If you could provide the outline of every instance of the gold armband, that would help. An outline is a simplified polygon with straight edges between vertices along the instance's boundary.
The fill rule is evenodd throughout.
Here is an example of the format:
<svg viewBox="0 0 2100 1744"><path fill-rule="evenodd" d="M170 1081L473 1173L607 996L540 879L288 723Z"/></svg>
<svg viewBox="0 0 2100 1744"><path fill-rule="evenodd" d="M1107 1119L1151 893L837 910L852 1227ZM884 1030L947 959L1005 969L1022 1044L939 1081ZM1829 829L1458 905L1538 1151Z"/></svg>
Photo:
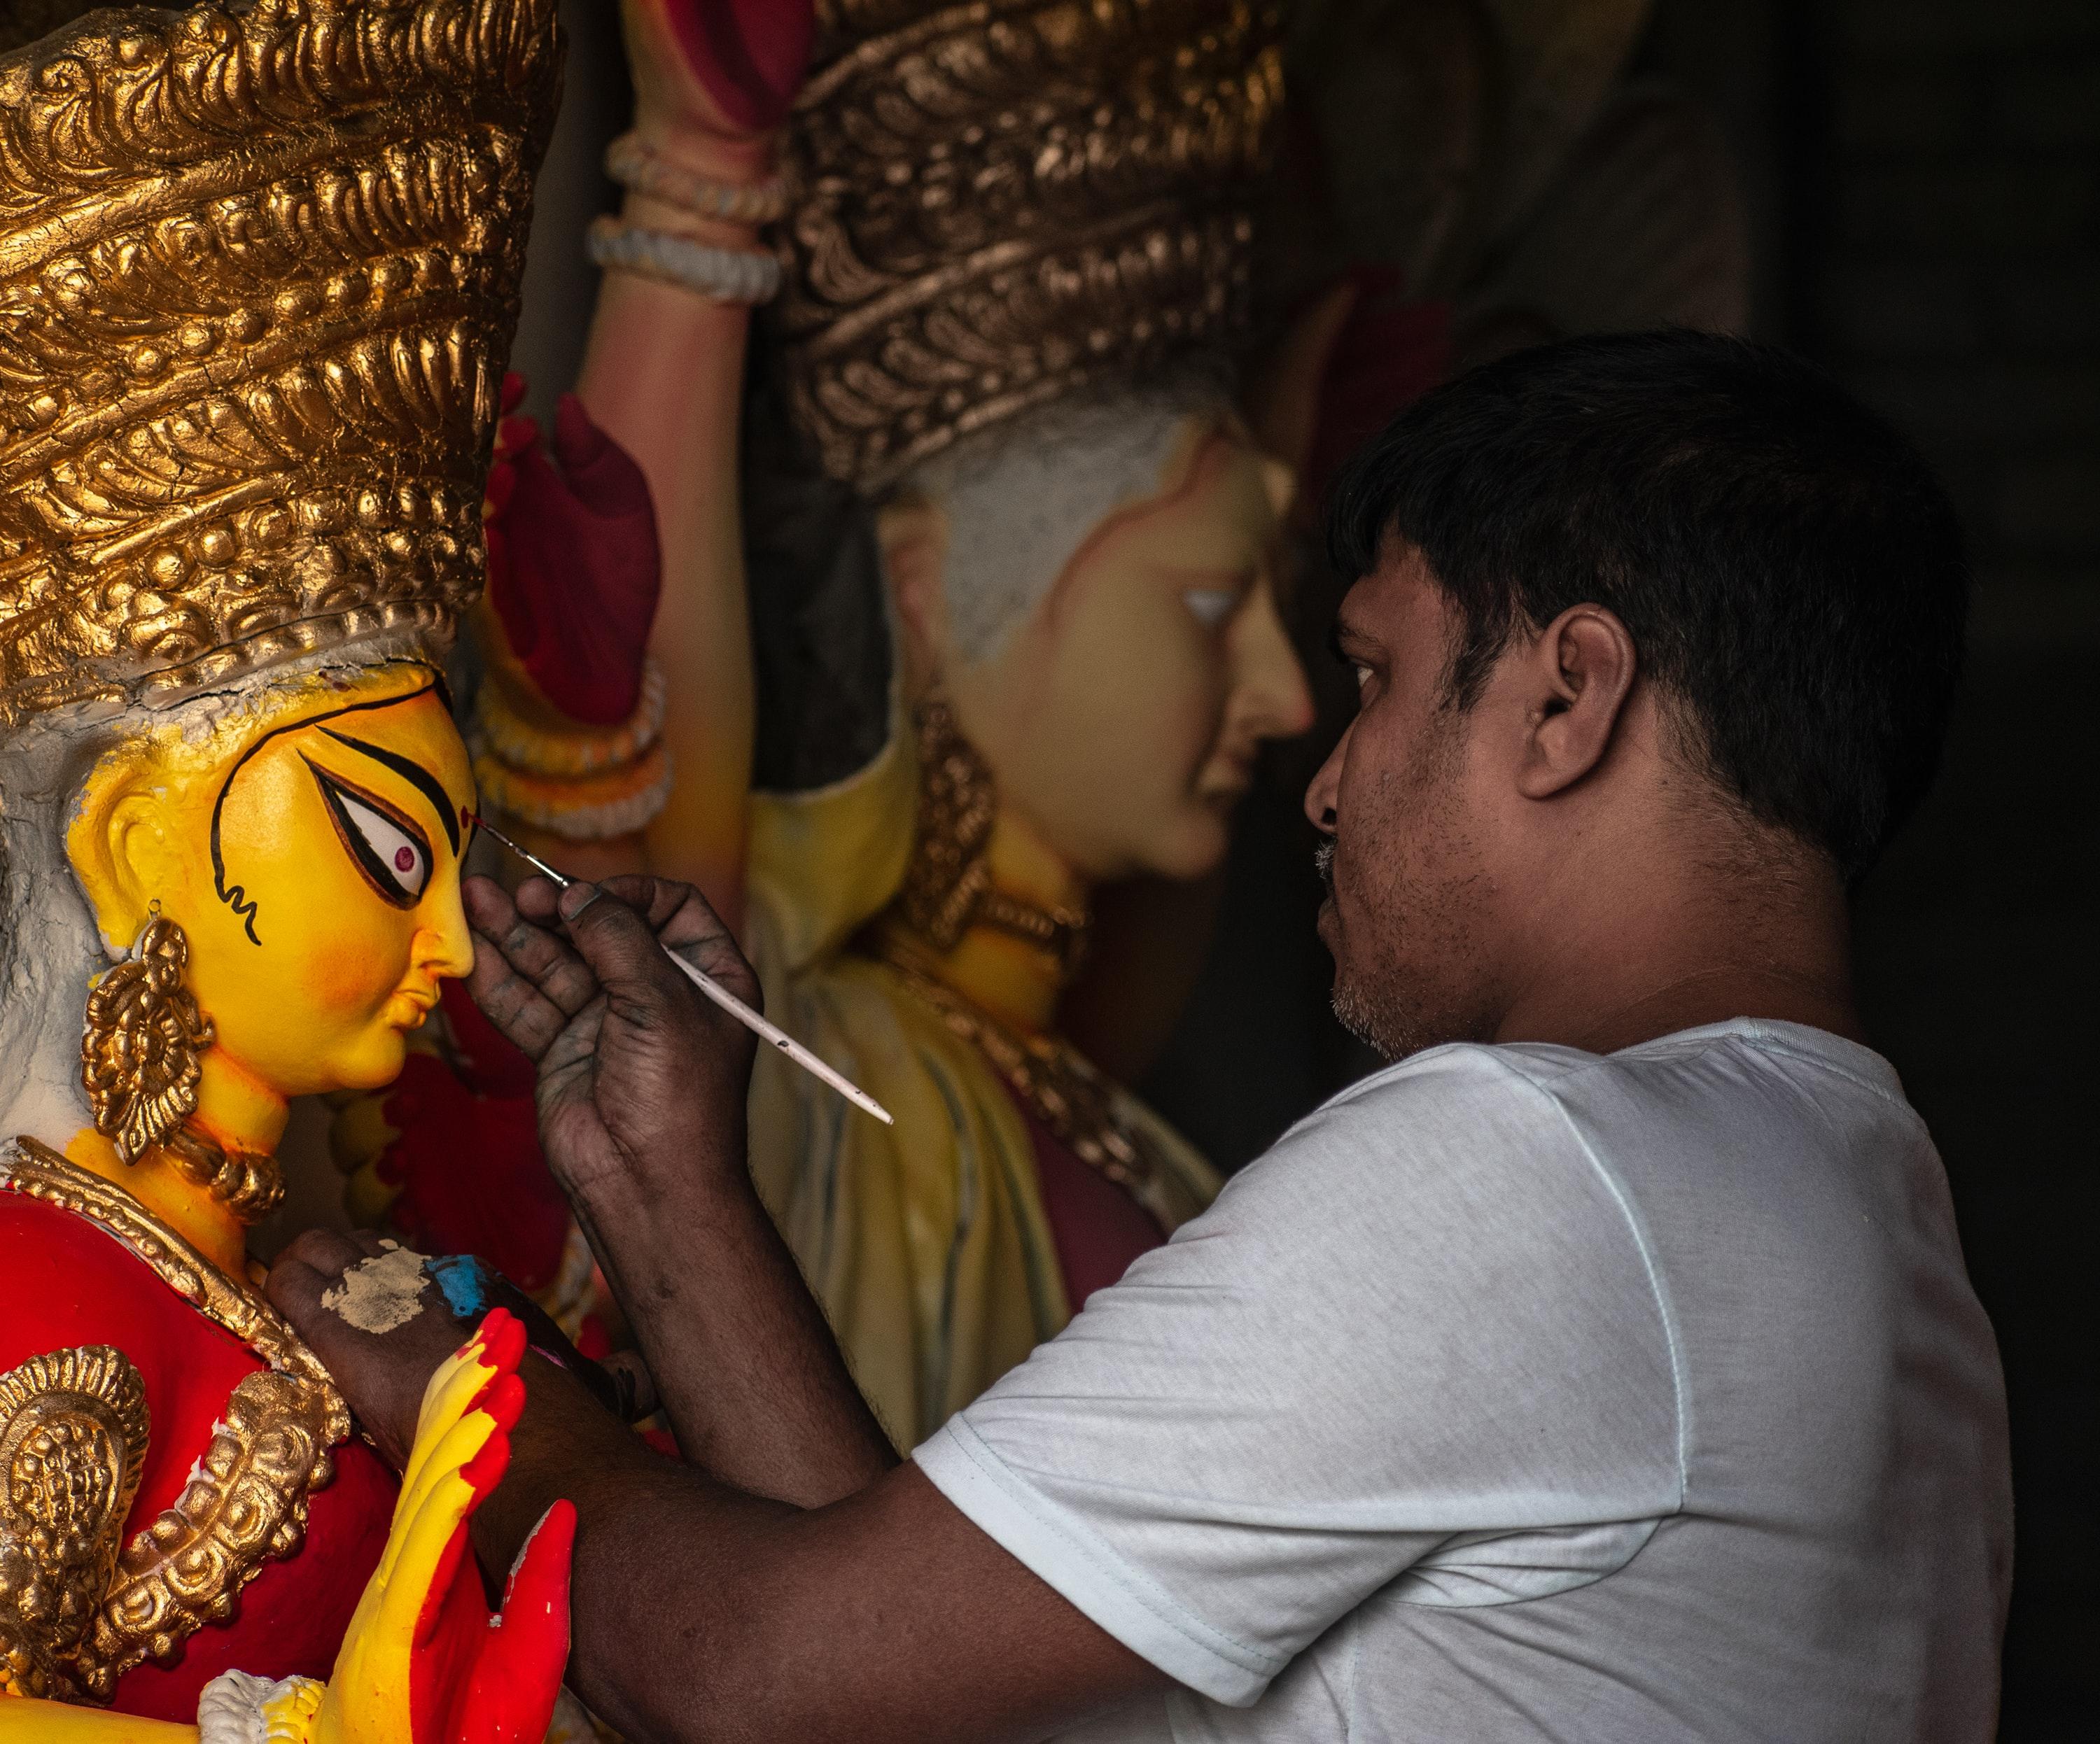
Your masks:
<svg viewBox="0 0 2100 1744"><path fill-rule="evenodd" d="M136 1494L149 1432L143 1380L131 1362L113 1347L73 1347L34 1358L0 1376L0 1694L64 1699L78 1694L71 1662L83 1643L115 1576L125 1522Z"/></svg>

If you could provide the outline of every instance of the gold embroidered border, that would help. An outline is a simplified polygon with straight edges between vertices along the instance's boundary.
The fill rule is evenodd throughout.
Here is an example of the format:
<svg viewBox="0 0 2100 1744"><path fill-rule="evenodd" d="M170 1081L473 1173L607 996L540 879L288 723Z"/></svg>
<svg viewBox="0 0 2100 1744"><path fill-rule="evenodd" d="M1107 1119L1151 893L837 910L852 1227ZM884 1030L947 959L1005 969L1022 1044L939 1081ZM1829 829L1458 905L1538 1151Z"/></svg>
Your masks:
<svg viewBox="0 0 2100 1744"><path fill-rule="evenodd" d="M1149 1188L1161 1171L1143 1134L1125 1124L1117 1114L1114 1087L1078 1051L1054 1037L1017 1035L929 974L900 949L886 946L882 959L908 990L936 1013L953 1033L969 1042L1042 1124L1083 1162L1121 1187L1148 1209L1154 1209Z"/></svg>
<svg viewBox="0 0 2100 1744"><path fill-rule="evenodd" d="M231 1618L241 1591L268 1561L292 1554L304 1539L311 1492L333 1478L331 1449L349 1436L349 1411L321 1364L279 1316L243 1284L227 1275L120 1187L81 1168L37 1139L22 1136L0 1152L0 1186L80 1215L124 1243L176 1294L264 1359L270 1369L240 1381L181 1497L131 1539L70 1669L83 1692L106 1701L124 1674L148 1658L164 1658L204 1624Z"/></svg>

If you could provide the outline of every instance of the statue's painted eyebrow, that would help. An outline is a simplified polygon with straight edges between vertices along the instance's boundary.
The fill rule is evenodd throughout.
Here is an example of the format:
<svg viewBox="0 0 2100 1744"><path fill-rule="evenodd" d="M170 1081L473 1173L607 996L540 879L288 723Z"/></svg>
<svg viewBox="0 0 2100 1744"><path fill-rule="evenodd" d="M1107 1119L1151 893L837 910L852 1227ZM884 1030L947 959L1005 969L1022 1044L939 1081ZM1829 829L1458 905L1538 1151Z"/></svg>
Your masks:
<svg viewBox="0 0 2100 1744"><path fill-rule="evenodd" d="M439 673L431 670L431 682L412 692L350 704L318 716L308 716L271 728L244 751L221 785L214 803L210 830L210 848L216 892L240 919L251 944L261 946L254 924L257 905L240 885L227 883L221 832L223 809L232 786L247 763L280 735L315 726L320 720L396 707L434 692L446 701L449 713L449 694ZM441 818L450 818L449 802L438 807Z"/></svg>
<svg viewBox="0 0 2100 1744"><path fill-rule="evenodd" d="M437 777L411 758L324 726L323 734L377 762L416 786L430 802L444 830L455 858L459 854L461 844L459 822L452 801Z"/></svg>

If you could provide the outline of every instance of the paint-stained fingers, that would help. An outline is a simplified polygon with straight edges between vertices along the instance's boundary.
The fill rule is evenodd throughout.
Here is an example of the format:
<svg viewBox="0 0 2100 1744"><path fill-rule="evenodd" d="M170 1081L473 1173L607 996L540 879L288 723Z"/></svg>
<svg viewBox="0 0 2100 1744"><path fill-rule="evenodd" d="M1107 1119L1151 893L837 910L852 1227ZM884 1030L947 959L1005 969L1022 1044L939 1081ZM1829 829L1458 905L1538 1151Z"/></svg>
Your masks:
<svg viewBox="0 0 2100 1744"><path fill-rule="evenodd" d="M742 953L731 932L695 886L677 881L633 874L604 879L599 887L643 916L660 944L755 1006L762 1006L762 995L754 971Z"/></svg>
<svg viewBox="0 0 2100 1744"><path fill-rule="evenodd" d="M566 1029L571 1020L527 980L510 967L493 940L477 932L478 949L465 984L468 993L498 1031L537 1064Z"/></svg>
<svg viewBox="0 0 2100 1744"><path fill-rule="evenodd" d="M598 994L598 983L589 967L558 933L529 919L501 890L488 881L474 880L463 887L470 923L477 936L486 940L514 970L529 980L567 1015L573 1015Z"/></svg>

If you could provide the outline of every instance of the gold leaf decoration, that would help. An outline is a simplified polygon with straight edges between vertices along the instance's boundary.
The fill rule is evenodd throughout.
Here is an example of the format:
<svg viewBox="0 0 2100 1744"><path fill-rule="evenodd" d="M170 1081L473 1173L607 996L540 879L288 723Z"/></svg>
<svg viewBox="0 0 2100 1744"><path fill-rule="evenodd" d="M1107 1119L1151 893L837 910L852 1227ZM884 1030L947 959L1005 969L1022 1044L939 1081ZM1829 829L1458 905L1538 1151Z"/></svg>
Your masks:
<svg viewBox="0 0 2100 1744"><path fill-rule="evenodd" d="M1049 0L942 7L909 0L831 0L818 9L827 38L821 62L796 103L787 158L798 200L781 236L788 281L771 316L783 352L790 412L832 477L876 487L964 434L1097 381L1129 377L1192 347L1228 350L1242 339L1251 310L1251 203L1281 101L1281 8L1272 0Z"/></svg>
<svg viewBox="0 0 2100 1744"><path fill-rule="evenodd" d="M206 682L285 655L405 625L443 638L482 584L481 491L516 308L532 178L558 99L560 55L552 0L255 0L254 4L98 12L0 61L0 725L75 699Z"/></svg>

